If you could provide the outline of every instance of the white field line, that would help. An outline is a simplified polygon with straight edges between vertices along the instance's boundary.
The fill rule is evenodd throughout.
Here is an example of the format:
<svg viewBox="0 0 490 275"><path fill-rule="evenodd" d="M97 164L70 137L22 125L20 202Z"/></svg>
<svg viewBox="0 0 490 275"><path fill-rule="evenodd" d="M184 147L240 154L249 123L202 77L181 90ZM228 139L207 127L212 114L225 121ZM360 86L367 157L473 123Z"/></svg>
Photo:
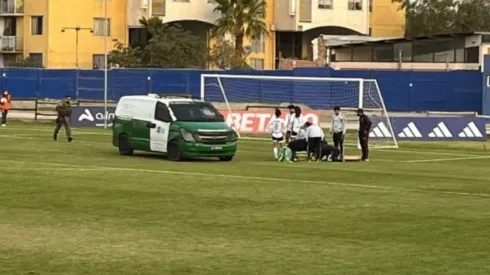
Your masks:
<svg viewBox="0 0 490 275"><path fill-rule="evenodd" d="M15 131L16 130L20 130L24 132L36 133L37 132L47 132L52 133L54 128L54 124L53 129L39 128L29 128L28 126L24 127L10 127L10 126L3 129L0 129L0 133L4 131L8 132L11 130ZM97 135L111 135L112 137L112 132L107 132L99 131L101 132L95 131L84 131L79 129L84 129L82 128L71 128L75 135L76 134ZM62 132L65 130L63 129L60 131Z"/></svg>
<svg viewBox="0 0 490 275"><path fill-rule="evenodd" d="M458 153L437 152L425 151L419 151L405 150L393 149L389 150L383 149L379 149L375 151L386 152L394 153L409 154L415 154L432 155L451 156L466 156L464 157L473 156L482 156L480 155L473 155Z"/></svg>
<svg viewBox="0 0 490 275"><path fill-rule="evenodd" d="M164 170L158 170L134 168L113 167L99 166L86 166L58 163L31 162L25 161L3 160L3 158L0 163L4 163L27 164L61 166L83 169L100 169L100 171L138 172L177 175L204 177L209 177L211 178L216 177L230 179L252 180L276 182L291 182L291 179L283 178L248 176L225 174L214 174L191 172ZM490 198L490 194L480 193L460 192L444 191L402 188L396 188L385 186L352 183L332 182L324 181L302 180L295 180L296 183L319 184L319 183L334 186L340 186L357 188L370 189L384 190L398 192L409 192L431 194L429 193L438 194L469 196ZM57 171L54 167L52 171Z"/></svg>
<svg viewBox="0 0 490 275"><path fill-rule="evenodd" d="M490 159L490 156L469 156L465 157L453 158L448 158L430 159L414 160L404 161L407 163L418 163L437 162L454 161L467 160L486 159Z"/></svg>
<svg viewBox="0 0 490 275"><path fill-rule="evenodd" d="M32 168L19 166L17 167L8 167L9 170L13 170L30 171L106 171L109 169L105 168L80 168L72 167L74 168L68 167L62 167L64 168L59 167L57 168L53 167L37 168Z"/></svg>
<svg viewBox="0 0 490 275"><path fill-rule="evenodd" d="M31 136L33 135L23 134L17 134L13 135L0 135L0 138L22 139L35 140L40 140L52 142L51 139L36 137ZM113 147L111 143L110 142L94 141L81 141L75 140L74 143L89 144L94 144L107 145L103 147ZM416 161L407 161L390 159L376 158L372 160L375 162L403 162L401 163L410 162L418 162ZM257 152L256 151L248 150L240 150L239 148L238 153L257 154ZM297 153L302 156L306 153L303 152L299 152ZM483 156L475 155L465 155L468 156L481 157ZM58 142L63 142L65 141L61 139L60 138ZM428 160L423 160L419 162L430 161ZM410 151L405 151L411 153L413 153ZM459 157L459 154L455 155ZM446 159L439 159L442 160L446 160ZM423 153L418 153L421 154L425 154ZM442 155L446 155L448 154L444 154ZM449 155L447 156L451 156L453 155ZM452 159L448 159L447 160L451 160Z"/></svg>
<svg viewBox="0 0 490 275"><path fill-rule="evenodd" d="M395 149L391 150L380 149L375 151L406 154L434 155L446 156L477 157L481 157L484 155L473 155L453 153L436 152L420 151L411 151ZM9 135L1 134L2 131L0 131L0 138L25 139L38 140L51 141L51 137L45 138L35 137L35 133L29 134L11 134ZM76 139L76 135L78 132L75 133L75 139L74 143L91 144L107 144L112 146L110 142L94 141L81 141ZM375 159L381 161L393 161L397 162L396 160L384 159ZM239 150L239 152L252 152L256 153L255 151ZM96 132L84 132L91 135L96 135ZM58 142L63 142L64 140L61 136Z"/></svg>

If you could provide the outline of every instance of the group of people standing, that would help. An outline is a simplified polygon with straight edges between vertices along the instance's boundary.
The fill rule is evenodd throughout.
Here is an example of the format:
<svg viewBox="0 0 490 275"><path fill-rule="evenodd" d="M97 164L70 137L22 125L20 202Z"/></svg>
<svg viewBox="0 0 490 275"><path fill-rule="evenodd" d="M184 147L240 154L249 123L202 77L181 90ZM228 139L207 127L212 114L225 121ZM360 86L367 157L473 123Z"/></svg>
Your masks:
<svg viewBox="0 0 490 275"><path fill-rule="evenodd" d="M330 146L326 140L323 129L318 125L305 120L301 114L301 110L300 106L288 105L289 114L286 117L286 124L284 125L282 118L280 109L276 108L274 117L270 122L268 126L272 134L273 148L273 154L276 159L285 159L280 154L283 145L291 150L291 161L297 161L296 151L307 151L307 161L317 160L316 161L326 160L329 161L342 161L344 157L344 139L347 127L345 118L340 112L340 106L334 106L334 114L332 118L332 125L330 131L335 146ZM359 134L358 136L362 151L361 161L369 161L368 155L369 153L368 144L368 134L371 126L371 122L362 109L358 109L357 114L359 117Z"/></svg>

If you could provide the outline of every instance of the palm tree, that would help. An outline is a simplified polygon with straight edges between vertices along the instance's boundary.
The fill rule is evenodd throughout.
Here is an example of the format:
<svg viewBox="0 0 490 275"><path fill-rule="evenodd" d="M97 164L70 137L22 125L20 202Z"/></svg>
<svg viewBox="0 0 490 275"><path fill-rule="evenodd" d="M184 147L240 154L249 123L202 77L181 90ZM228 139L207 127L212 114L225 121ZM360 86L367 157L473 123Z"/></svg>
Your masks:
<svg viewBox="0 0 490 275"><path fill-rule="evenodd" d="M165 27L165 25L162 20L158 17L152 17L148 19L144 17L142 17L139 21L141 25L145 28L149 35L148 40L149 40L154 36L161 32Z"/></svg>
<svg viewBox="0 0 490 275"><path fill-rule="evenodd" d="M219 13L221 17L216 20L213 32L214 35L224 37L225 34L229 33L235 37L235 48L238 52L243 53L243 45L244 37L254 40L259 38L261 34L267 34L266 23L265 25L266 4L265 0L215 0L217 5L214 10L214 11Z"/></svg>

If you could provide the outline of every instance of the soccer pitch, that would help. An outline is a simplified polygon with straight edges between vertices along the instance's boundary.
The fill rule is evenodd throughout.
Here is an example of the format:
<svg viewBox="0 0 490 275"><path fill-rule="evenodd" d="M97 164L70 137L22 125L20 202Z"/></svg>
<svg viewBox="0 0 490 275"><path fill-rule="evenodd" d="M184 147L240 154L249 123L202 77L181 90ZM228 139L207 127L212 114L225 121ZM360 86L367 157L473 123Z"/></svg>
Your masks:
<svg viewBox="0 0 490 275"><path fill-rule="evenodd" d="M401 143L401 149L372 150L370 163L278 163L272 160L270 142L241 140L236 159L230 163L215 161L169 162L159 155L140 153L132 157L121 157L112 145L110 132L97 129L73 129L75 141L69 144L61 135L58 142L52 141L52 126L17 123L0 131L0 274L308 274L486 274L490 274L490 152L486 152L481 143Z"/></svg>

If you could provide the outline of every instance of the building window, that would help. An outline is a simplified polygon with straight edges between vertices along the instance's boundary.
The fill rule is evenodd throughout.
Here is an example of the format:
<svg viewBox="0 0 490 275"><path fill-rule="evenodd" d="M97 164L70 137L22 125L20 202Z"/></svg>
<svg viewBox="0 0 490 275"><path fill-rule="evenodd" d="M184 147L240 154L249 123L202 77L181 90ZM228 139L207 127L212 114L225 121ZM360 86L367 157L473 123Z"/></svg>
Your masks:
<svg viewBox="0 0 490 275"><path fill-rule="evenodd" d="M43 16L32 16L31 19L31 34L34 35L42 35L43 33Z"/></svg>
<svg viewBox="0 0 490 275"><path fill-rule="evenodd" d="M43 54L41 53L30 53L29 58L32 63L33 63L32 65L36 67L42 67L43 65Z"/></svg>
<svg viewBox="0 0 490 275"><path fill-rule="evenodd" d="M154 0L151 2L152 8L152 15L155 16L165 16L166 14L166 0Z"/></svg>
<svg viewBox="0 0 490 275"><path fill-rule="evenodd" d="M318 4L318 8L321 9L332 9L333 7L333 0L317 0L319 1Z"/></svg>
<svg viewBox="0 0 490 275"><path fill-rule="evenodd" d="M362 10L362 0L348 0L348 9L351 10Z"/></svg>
<svg viewBox="0 0 490 275"><path fill-rule="evenodd" d="M4 22L4 29L3 36L16 36L17 22L17 21L16 17L5 17Z"/></svg>
<svg viewBox="0 0 490 275"><path fill-rule="evenodd" d="M105 56L102 54L94 54L93 57L93 69L105 69Z"/></svg>
<svg viewBox="0 0 490 275"><path fill-rule="evenodd" d="M110 36L111 34L111 23L110 19L107 19L107 27L105 32L104 29L106 19L104 18L94 18L94 26L93 30L94 36L105 36L106 31L107 32L107 36Z"/></svg>
<svg viewBox="0 0 490 275"><path fill-rule="evenodd" d="M263 31L256 39L252 40L251 47L252 45L252 52L263 53L265 48L264 35Z"/></svg>
<svg viewBox="0 0 490 275"><path fill-rule="evenodd" d="M264 59L256 58L250 58L249 63L250 67L251 67L256 70L263 70L264 68Z"/></svg>

